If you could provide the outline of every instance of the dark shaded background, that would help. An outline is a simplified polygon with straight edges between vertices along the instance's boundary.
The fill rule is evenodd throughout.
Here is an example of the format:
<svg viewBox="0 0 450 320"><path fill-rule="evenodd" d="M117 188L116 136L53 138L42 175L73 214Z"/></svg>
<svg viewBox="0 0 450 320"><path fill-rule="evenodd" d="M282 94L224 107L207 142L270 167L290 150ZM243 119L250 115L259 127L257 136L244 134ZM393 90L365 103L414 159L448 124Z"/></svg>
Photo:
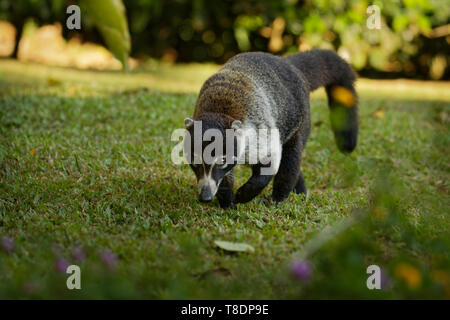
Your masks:
<svg viewBox="0 0 450 320"><path fill-rule="evenodd" d="M152 57L171 62L199 62L210 61L222 63L237 53L245 51L266 51L281 54L318 47L332 49L348 59L356 70L363 76L383 78L403 77L427 79L449 79L450 25L450 6L447 0L359 1L332 1L328 0L310 1L286 0L225 0L217 1L195 0L124 0L132 39L132 55L136 57ZM0 19L12 22L19 31L27 20L32 19L39 25L58 22L64 25L67 17L65 7L79 2L64 0L0 0ZM66 37L80 37L86 41L102 42L87 13L83 12L82 19L83 27L81 32L64 31ZM370 30L366 27L367 7L372 4L380 6L382 26L381 30Z"/></svg>

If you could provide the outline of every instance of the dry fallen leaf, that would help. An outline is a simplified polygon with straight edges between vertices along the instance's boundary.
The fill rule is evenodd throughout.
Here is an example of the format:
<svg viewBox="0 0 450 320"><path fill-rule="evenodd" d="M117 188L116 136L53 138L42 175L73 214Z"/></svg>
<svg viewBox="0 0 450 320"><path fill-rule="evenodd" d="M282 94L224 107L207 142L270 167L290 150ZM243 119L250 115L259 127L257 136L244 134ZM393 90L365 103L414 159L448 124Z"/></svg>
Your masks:
<svg viewBox="0 0 450 320"><path fill-rule="evenodd" d="M224 250L234 252L254 252L254 248L252 246L245 243L233 243L235 242L221 241L218 240L214 241L215 245Z"/></svg>

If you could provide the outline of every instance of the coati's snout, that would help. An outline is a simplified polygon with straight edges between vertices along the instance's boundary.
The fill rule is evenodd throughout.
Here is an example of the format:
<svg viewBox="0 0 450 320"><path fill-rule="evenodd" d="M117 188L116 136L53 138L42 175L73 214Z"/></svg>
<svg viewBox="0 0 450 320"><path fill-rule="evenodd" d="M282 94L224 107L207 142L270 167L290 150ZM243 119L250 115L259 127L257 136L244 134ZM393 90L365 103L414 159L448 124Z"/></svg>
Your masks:
<svg viewBox="0 0 450 320"><path fill-rule="evenodd" d="M206 187L202 187L200 192L199 197L200 202L208 202L212 201L213 197L212 193L210 188Z"/></svg>
<svg viewBox="0 0 450 320"><path fill-rule="evenodd" d="M212 180L204 179L205 178L201 179L200 179L198 183L199 197L200 202L209 202L213 200L213 198L217 191L218 187L216 182Z"/></svg>

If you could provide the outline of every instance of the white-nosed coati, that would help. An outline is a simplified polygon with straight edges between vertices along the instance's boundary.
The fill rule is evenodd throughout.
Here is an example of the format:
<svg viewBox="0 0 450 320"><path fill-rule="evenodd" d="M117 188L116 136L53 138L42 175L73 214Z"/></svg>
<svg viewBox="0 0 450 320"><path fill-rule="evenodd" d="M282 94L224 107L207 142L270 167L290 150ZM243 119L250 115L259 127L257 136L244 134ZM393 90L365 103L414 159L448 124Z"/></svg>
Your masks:
<svg viewBox="0 0 450 320"><path fill-rule="evenodd" d="M185 119L186 130L194 136L194 121L200 121L202 134L209 129L219 129L225 138L227 129L240 129L240 134L236 135L237 141L251 129L279 129L279 140L270 149L272 164L260 163L252 164L252 176L233 196L233 168L242 156L236 146L223 152L227 155L233 154L232 161L194 164L189 162L198 180L200 201L211 201L217 195L221 208L235 207L234 203L244 203L254 199L274 178L272 198L276 203L286 199L291 191L298 193L306 192L303 175L300 169L301 156L310 133L310 116L309 93L322 85L326 88L331 114L331 122L337 144L342 152L352 152L356 146L358 129L357 110L357 97L354 87L356 77L350 66L335 53L327 50L313 50L295 54L285 58L266 53L243 53L232 58L215 74L204 83L198 98L193 119ZM201 144L200 151L210 143L191 139L190 147L192 151L196 142ZM262 174L262 169L271 164L275 169L269 174ZM245 153L252 147L245 144Z"/></svg>

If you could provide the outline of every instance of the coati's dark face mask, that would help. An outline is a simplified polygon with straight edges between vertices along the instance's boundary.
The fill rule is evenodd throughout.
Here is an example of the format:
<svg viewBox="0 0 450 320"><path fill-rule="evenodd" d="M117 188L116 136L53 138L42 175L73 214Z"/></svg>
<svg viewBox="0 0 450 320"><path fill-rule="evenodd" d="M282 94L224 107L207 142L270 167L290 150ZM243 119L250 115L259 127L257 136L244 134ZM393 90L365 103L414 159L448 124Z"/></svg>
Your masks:
<svg viewBox="0 0 450 320"><path fill-rule="evenodd" d="M225 133L222 134L223 144L222 142L223 150L218 150L211 147L214 142L214 138L209 141L203 141L203 139L194 139L194 127L192 119L185 119L186 128L191 138L185 140L185 154L189 164L196 176L198 189L199 200L202 202L208 202L212 201L217 192L222 181L226 175L232 174L232 170L237 163L237 142L234 136L233 148L227 151ZM196 149L196 143L199 144Z"/></svg>

